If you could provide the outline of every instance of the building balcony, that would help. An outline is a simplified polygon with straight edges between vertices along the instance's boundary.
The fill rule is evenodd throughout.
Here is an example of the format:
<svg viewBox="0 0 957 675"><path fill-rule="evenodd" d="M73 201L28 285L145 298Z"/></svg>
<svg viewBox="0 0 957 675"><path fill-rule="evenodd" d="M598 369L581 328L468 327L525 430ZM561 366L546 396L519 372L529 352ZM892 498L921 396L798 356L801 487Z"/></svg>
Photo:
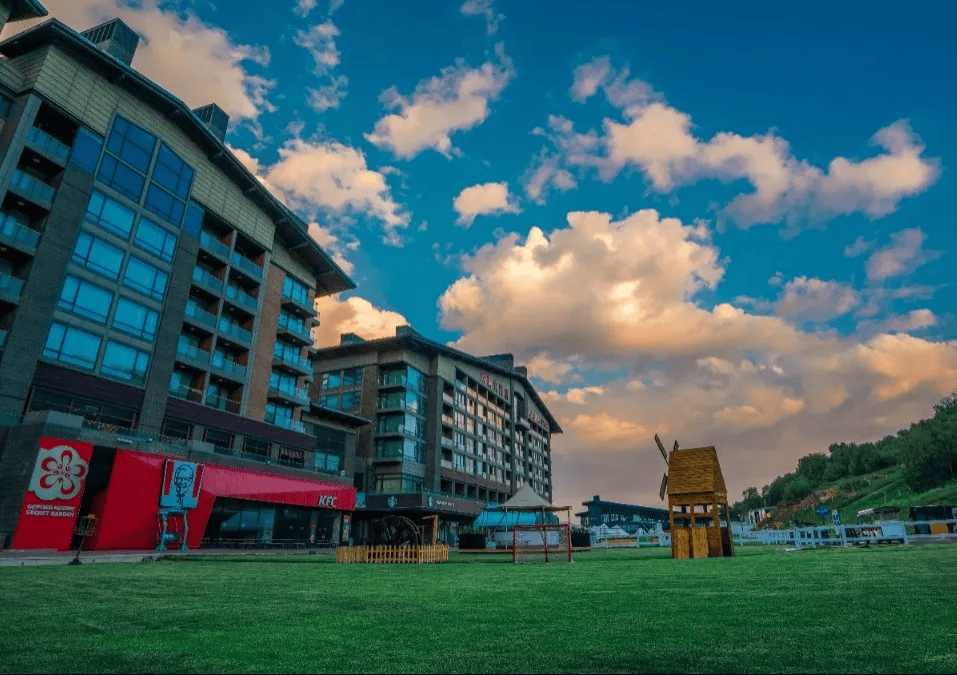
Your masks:
<svg viewBox="0 0 957 675"><path fill-rule="evenodd" d="M201 267L194 267L192 274L192 279L201 288L205 288L217 296L222 295L224 285L223 281L214 276Z"/></svg>
<svg viewBox="0 0 957 675"><path fill-rule="evenodd" d="M304 358L287 355L274 354L272 366L275 368L300 375L312 375L312 367L310 361Z"/></svg>
<svg viewBox="0 0 957 675"><path fill-rule="evenodd" d="M291 387L275 386L270 384L268 392L268 398L274 399L278 399L301 406L305 406L309 405L310 400L308 387Z"/></svg>
<svg viewBox="0 0 957 675"><path fill-rule="evenodd" d="M271 415L267 414L263 420L267 423L282 428L304 434L307 433L305 425L300 421L285 417L276 415Z"/></svg>
<svg viewBox="0 0 957 675"><path fill-rule="evenodd" d="M5 343L9 334L7 330L0 330L0 351L5 347Z"/></svg>
<svg viewBox="0 0 957 675"><path fill-rule="evenodd" d="M226 284L225 295L228 301L244 310L253 313L257 310L258 304L257 299L253 297L238 287L232 284Z"/></svg>
<svg viewBox="0 0 957 675"><path fill-rule="evenodd" d="M244 256L237 251L233 251L229 257L234 268L239 270L257 281L261 281L263 272L262 267L250 259Z"/></svg>
<svg viewBox="0 0 957 675"><path fill-rule="evenodd" d="M205 397L205 405L220 410L232 413L238 414L241 407L241 401L230 398L224 395L216 394L212 392L208 392Z"/></svg>
<svg viewBox="0 0 957 675"><path fill-rule="evenodd" d="M443 393L442 397L444 402L450 405L454 405L454 398L453 396L449 394Z"/></svg>
<svg viewBox="0 0 957 675"><path fill-rule="evenodd" d="M38 179L19 170L15 170L11 181L10 188L17 194L48 210L52 207L52 202L55 192L54 188Z"/></svg>
<svg viewBox="0 0 957 675"><path fill-rule="evenodd" d="M53 160L61 166L65 166L71 150L69 146L54 138L45 132L36 127L32 127L28 133L28 143L35 149L49 159Z"/></svg>
<svg viewBox="0 0 957 675"><path fill-rule="evenodd" d="M220 374L236 382L244 382L246 377L247 367L230 359L226 358L219 353L214 353L212 360L212 367Z"/></svg>
<svg viewBox="0 0 957 675"><path fill-rule="evenodd" d="M205 328L211 331L216 329L217 322L216 316L200 308L198 304L189 300L186 305L185 313L185 317L191 324Z"/></svg>
<svg viewBox="0 0 957 675"><path fill-rule="evenodd" d="M453 449L455 448L455 444L453 439L442 436L441 439L441 446L445 448Z"/></svg>
<svg viewBox="0 0 957 675"><path fill-rule="evenodd" d="M199 237L201 247L225 261L229 262L231 254L229 247L225 244L204 230L202 230Z"/></svg>
<svg viewBox="0 0 957 675"><path fill-rule="evenodd" d="M173 397L198 403L202 402L203 398L201 390L193 388L183 383L177 384L170 384L169 393Z"/></svg>
<svg viewBox="0 0 957 675"><path fill-rule="evenodd" d="M281 305L285 308L307 317L315 315L314 298L311 292L306 297L289 295L282 293L281 298Z"/></svg>
<svg viewBox="0 0 957 675"><path fill-rule="evenodd" d="M246 345L251 344L251 332L234 323L224 317L219 320L218 329L221 334L232 338Z"/></svg>
<svg viewBox="0 0 957 675"><path fill-rule="evenodd" d="M176 353L178 361L203 369L207 369L210 363L211 353L195 346L184 344L178 344Z"/></svg>
<svg viewBox="0 0 957 675"><path fill-rule="evenodd" d="M277 329L277 334L285 337L293 341L303 345L311 345L313 342L310 330L304 325L298 325L294 323L283 323L281 319Z"/></svg>
<svg viewBox="0 0 957 675"><path fill-rule="evenodd" d="M447 425L454 426L454 418L451 416L446 415L442 415L441 417L442 423Z"/></svg>
<svg viewBox="0 0 957 675"><path fill-rule="evenodd" d="M7 245L22 251L31 255L35 254L37 245L39 238L39 233L29 228L26 224L15 217L11 214L0 211L0 243Z"/></svg>
<svg viewBox="0 0 957 675"><path fill-rule="evenodd" d="M24 281L4 273L0 272L0 300L5 300L12 304L18 304L22 290Z"/></svg>

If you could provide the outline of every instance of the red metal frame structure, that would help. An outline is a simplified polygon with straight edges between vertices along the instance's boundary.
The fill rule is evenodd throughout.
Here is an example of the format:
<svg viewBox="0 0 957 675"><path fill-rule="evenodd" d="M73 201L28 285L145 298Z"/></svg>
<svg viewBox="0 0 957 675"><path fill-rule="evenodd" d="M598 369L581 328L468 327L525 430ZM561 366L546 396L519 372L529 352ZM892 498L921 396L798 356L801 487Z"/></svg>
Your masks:
<svg viewBox="0 0 957 675"><path fill-rule="evenodd" d="M572 563L571 531L568 523L553 523L549 524L523 525L515 525L513 529L512 563L519 563L519 532L540 532L542 546L522 546L520 552L534 554L543 553L545 563L550 562L550 552L553 558L564 559ZM548 535L550 531L564 533L564 544L561 544L562 540L561 533L559 537L559 545L550 547Z"/></svg>

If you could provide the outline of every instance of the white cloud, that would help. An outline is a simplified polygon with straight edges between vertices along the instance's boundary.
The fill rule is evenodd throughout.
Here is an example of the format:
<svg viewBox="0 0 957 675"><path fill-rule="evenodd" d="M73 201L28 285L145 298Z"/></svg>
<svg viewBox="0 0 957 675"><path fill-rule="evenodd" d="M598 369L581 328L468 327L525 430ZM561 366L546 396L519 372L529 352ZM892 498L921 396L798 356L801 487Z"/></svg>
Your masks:
<svg viewBox="0 0 957 675"><path fill-rule="evenodd" d="M341 8L345 0L330 0L329 7L329 12L328 12L330 16L340 8Z"/></svg>
<svg viewBox="0 0 957 675"><path fill-rule="evenodd" d="M481 16L485 19L487 35L491 36L497 33L499 23L506 18L504 15L497 12L495 9L493 0L467 0L460 6L460 12L466 16Z"/></svg>
<svg viewBox="0 0 957 675"><path fill-rule="evenodd" d="M777 301L775 308L778 315L804 321L826 321L850 312L860 304L860 294L851 287L842 283L800 276L785 284L781 298Z"/></svg>
<svg viewBox="0 0 957 675"><path fill-rule="evenodd" d="M886 324L888 330L898 332L908 332L923 329L937 324L937 318L931 310L925 308L913 310L903 316L891 319Z"/></svg>
<svg viewBox="0 0 957 675"><path fill-rule="evenodd" d="M317 0L297 0L296 6L293 8L293 12L302 18L306 18L317 5Z"/></svg>
<svg viewBox="0 0 957 675"><path fill-rule="evenodd" d="M316 305L321 324L313 330L314 343L318 348L339 345L341 333L353 333L366 340L395 336L395 328L409 323L401 314L389 310L379 309L366 299L355 296L342 301L337 295L317 298Z"/></svg>
<svg viewBox="0 0 957 675"><path fill-rule="evenodd" d="M539 204L545 204L545 195L553 188L563 193L577 187L577 181L570 172L560 167L560 158L554 155L550 155L543 149L526 173L522 180L526 196L533 201Z"/></svg>
<svg viewBox="0 0 957 675"><path fill-rule="evenodd" d="M266 66L270 60L267 47L237 43L222 29L206 24L188 10L181 12L163 10L165 5L156 0L143 0L134 6L119 5L113 0L72 0L68 2L44 2L51 15L78 31L83 31L109 19L119 17L142 36L132 65L135 69L156 82L194 108L215 102L235 120L255 121L261 114L275 109L266 98L276 83L249 70L250 65ZM26 21L7 25L1 35L5 39L40 22Z"/></svg>
<svg viewBox="0 0 957 675"><path fill-rule="evenodd" d="M329 109L338 108L341 102L347 94L346 87L348 83L347 77L343 75L339 75L331 78L329 83L315 88L309 88L308 102L311 108L317 112L323 112Z"/></svg>
<svg viewBox="0 0 957 675"><path fill-rule="evenodd" d="M851 244L844 248L844 253L845 257L857 257L874 247L875 242L871 240L866 240L862 234Z"/></svg>
<svg viewBox="0 0 957 675"><path fill-rule="evenodd" d="M499 44L496 49L498 62L489 61L477 68L470 68L461 59L456 65L443 69L440 75L419 83L411 97L404 97L393 87L382 93L381 100L387 107L397 109L399 113L386 115L376 123L373 132L365 135L367 140L377 146L390 150L397 158L410 159L426 149L433 149L449 158L457 153L450 136L455 132L470 129L482 123L490 113L489 103L497 99L514 74L513 66Z"/></svg>
<svg viewBox="0 0 957 675"><path fill-rule="evenodd" d="M453 209L459 214L455 224L469 228L477 215L499 215L509 213L520 213L521 211L514 199L509 193L507 182L478 184L463 189L453 200Z"/></svg>
<svg viewBox="0 0 957 675"><path fill-rule="evenodd" d="M626 65L619 70L613 69L609 56L601 56L577 67L573 72L573 83L569 90L569 95L574 101L583 103L602 89L607 100L614 106L625 109L646 104L660 97L649 84L637 78L630 79L630 68Z"/></svg>
<svg viewBox="0 0 957 675"><path fill-rule="evenodd" d="M918 228L909 228L891 234L891 243L875 251L871 254L866 263L866 270L868 279L879 282L889 278L908 274L923 264L938 257L940 253L932 251L925 251L922 247L925 237L922 231Z"/></svg>
<svg viewBox="0 0 957 675"><path fill-rule="evenodd" d="M536 377L546 382L555 383L560 383L572 369L574 365L566 360L559 362L550 358L547 352L542 352L527 360L524 364L530 377Z"/></svg>
<svg viewBox="0 0 957 675"><path fill-rule="evenodd" d="M340 64L340 54L335 44L335 38L341 33L330 19L323 23L314 25L305 30L297 30L293 40L295 44L307 50L310 54L314 62L313 73L317 75L325 75Z"/></svg>

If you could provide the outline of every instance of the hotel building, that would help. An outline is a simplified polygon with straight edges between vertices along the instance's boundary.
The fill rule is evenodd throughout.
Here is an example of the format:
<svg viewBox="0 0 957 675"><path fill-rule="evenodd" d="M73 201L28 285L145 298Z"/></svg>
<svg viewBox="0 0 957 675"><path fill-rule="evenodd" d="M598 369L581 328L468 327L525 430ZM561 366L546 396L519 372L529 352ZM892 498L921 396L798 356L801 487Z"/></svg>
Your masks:
<svg viewBox="0 0 957 675"><path fill-rule="evenodd" d="M441 539L451 542L459 525L470 524L488 504L502 503L526 484L551 503L552 489L550 440L561 428L530 383L525 368L515 365L511 354L477 357L429 340L407 326L401 326L394 337L366 341L351 333L342 336L340 345L318 350L312 394L323 408L342 410L373 422L359 430L352 474L360 494L355 516L358 541L368 535L368 521L390 514L405 515L414 520L437 514Z"/></svg>
<svg viewBox="0 0 957 675"><path fill-rule="evenodd" d="M310 331L317 322L313 298L353 288L353 283L308 234L306 225L262 185L224 145L228 115L214 103L193 109L131 67L139 36L115 19L80 33L52 18L0 43L0 543L17 548L66 549L75 545L74 524L80 516L96 515L99 527L88 549L154 549L164 531L171 546L244 542L316 544L347 540L355 496L352 476L357 432L368 422L346 411L326 410L309 398L316 355ZM34 0L0 0L0 19L8 21L42 17L47 11Z"/></svg>

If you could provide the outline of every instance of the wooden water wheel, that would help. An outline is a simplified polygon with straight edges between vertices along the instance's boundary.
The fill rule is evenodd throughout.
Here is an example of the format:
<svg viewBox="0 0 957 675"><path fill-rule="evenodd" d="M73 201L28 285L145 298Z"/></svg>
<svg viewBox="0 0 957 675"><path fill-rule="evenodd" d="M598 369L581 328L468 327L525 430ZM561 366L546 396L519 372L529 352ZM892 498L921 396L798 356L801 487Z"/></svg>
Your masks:
<svg viewBox="0 0 957 675"><path fill-rule="evenodd" d="M370 521L371 545L408 546L417 546L422 544L418 527L408 517L392 515Z"/></svg>

